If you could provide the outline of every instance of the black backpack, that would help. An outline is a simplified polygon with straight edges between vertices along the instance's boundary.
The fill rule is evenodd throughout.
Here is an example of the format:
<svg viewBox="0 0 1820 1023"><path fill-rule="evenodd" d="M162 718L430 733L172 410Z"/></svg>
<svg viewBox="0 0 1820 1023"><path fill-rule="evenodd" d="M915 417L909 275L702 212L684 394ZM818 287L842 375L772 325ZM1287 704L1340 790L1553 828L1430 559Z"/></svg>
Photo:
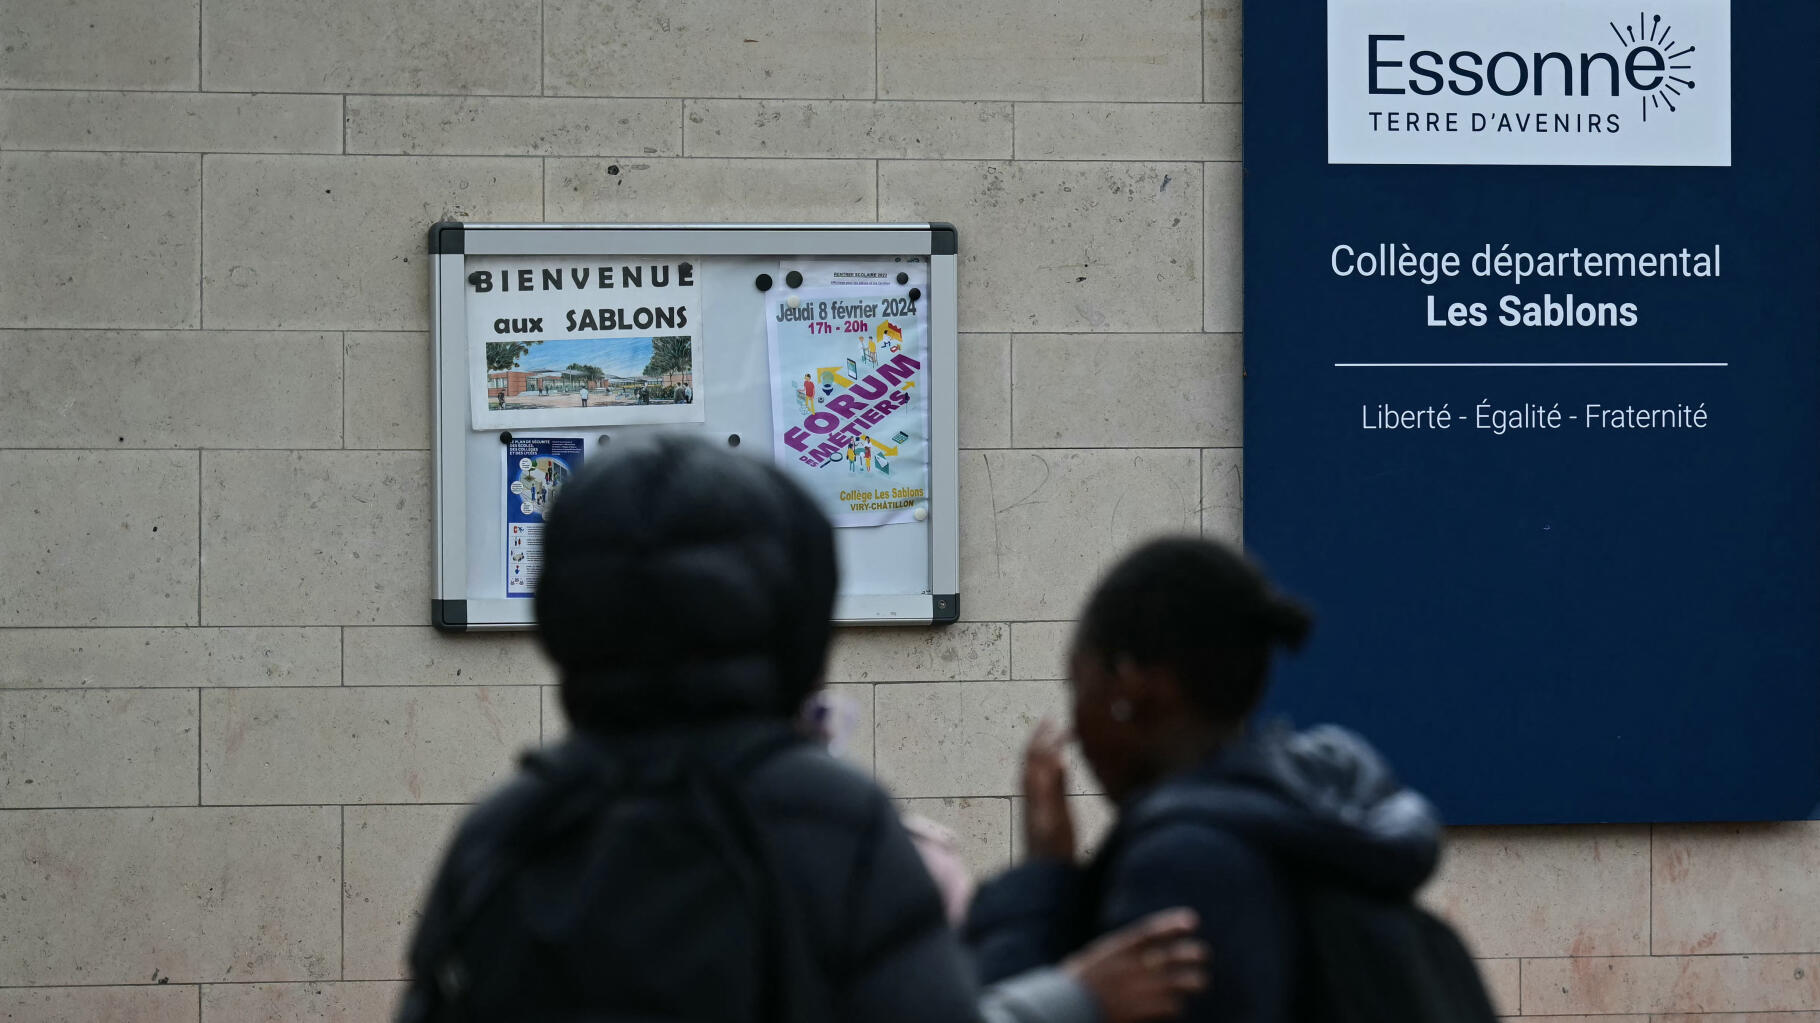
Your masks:
<svg viewBox="0 0 1820 1023"><path fill-rule="evenodd" d="M1298 872L1291 868L1289 877L1300 923L1301 946L1293 977L1296 984L1294 1018L1305 1023L1496 1023L1497 1018L1474 960L1452 928L1404 895L1377 894L1330 883L1310 872ZM1187 822L1220 830L1257 847L1241 821L1245 813L1259 806L1260 794L1240 788L1212 788L1178 795L1120 828L1122 841L1163 824Z"/></svg>
<svg viewBox="0 0 1820 1023"><path fill-rule="evenodd" d="M1350 1023L1494 1023L1497 1018L1475 963L1452 928L1407 898L1393 899L1303 882L1297 894L1304 927L1300 1014L1303 1019Z"/></svg>
<svg viewBox="0 0 1820 1023"><path fill-rule="evenodd" d="M794 903L784 889L738 779L799 739L773 732L728 752L667 748L656 756L616 757L602 747L572 742L553 752L528 755L531 797L499 823L501 839L464 857L459 843L444 870L457 881L439 887L412 956L420 976L401 1016L402 1023L494 1023L498 1021L615 1021L619 1023L819 1023L833 1018L831 993L809 946Z"/></svg>

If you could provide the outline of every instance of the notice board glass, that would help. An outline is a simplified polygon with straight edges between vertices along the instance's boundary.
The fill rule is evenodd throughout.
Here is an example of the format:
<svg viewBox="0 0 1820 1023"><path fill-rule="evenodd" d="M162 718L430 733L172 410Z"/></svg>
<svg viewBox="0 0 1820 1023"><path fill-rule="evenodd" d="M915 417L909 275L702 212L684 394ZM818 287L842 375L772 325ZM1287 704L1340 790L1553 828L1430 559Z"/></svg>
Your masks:
<svg viewBox="0 0 1820 1023"><path fill-rule="evenodd" d="M543 514L573 473L612 446L660 431L694 435L748 457L772 460L806 488L835 522L841 580L834 618L840 624L940 624L958 619L956 234L945 224L688 224L596 225L439 223L431 229L435 530L432 624L445 631L531 629Z"/></svg>

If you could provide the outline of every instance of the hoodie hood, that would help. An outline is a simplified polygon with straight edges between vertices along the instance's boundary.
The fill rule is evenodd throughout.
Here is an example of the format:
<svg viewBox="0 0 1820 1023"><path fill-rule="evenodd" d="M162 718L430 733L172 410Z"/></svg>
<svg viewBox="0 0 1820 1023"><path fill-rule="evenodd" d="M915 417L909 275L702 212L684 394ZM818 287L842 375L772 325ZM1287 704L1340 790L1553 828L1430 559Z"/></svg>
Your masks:
<svg viewBox="0 0 1820 1023"><path fill-rule="evenodd" d="M687 438L665 435L642 442L615 443L565 484L548 517L534 603L543 646L562 672L562 702L579 729L624 735L748 716L790 718L819 683L828 647L837 574L832 526L807 495L772 464Z"/></svg>
<svg viewBox="0 0 1820 1023"><path fill-rule="evenodd" d="M1322 726L1298 733L1283 727L1266 728L1221 751L1202 766L1163 784L1134 802L1126 814L1141 826L1184 818L1201 819L1234 834L1296 872L1359 889L1396 896L1408 896L1433 874L1440 854L1440 821L1429 801L1399 783L1381 756L1362 738L1337 726Z"/></svg>

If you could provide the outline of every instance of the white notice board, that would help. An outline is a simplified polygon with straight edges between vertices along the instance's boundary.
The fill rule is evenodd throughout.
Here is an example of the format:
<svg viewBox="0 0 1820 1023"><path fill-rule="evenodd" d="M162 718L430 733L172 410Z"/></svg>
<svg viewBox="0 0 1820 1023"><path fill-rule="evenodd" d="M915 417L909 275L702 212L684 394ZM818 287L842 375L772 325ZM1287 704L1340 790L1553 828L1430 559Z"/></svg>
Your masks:
<svg viewBox="0 0 1820 1023"><path fill-rule="evenodd" d="M956 234L946 224L658 225L444 224L431 227L436 495L432 624L445 631L531 629L543 510L570 474L614 444L659 431L693 434L745 456L774 460L809 490L834 521L842 580L834 617L840 624L929 624L958 619L958 524Z"/></svg>

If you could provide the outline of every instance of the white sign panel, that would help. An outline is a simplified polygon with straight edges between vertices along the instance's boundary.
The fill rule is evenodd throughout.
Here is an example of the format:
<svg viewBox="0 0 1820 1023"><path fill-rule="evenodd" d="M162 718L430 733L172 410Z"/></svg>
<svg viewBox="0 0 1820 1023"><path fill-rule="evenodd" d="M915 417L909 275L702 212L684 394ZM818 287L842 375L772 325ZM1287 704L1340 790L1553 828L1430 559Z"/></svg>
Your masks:
<svg viewBox="0 0 1820 1023"><path fill-rule="evenodd" d="M1328 135L1330 164L1444 164L1731 166L1731 0L1668 0L1645 7L1605 0L1328 0Z"/></svg>

